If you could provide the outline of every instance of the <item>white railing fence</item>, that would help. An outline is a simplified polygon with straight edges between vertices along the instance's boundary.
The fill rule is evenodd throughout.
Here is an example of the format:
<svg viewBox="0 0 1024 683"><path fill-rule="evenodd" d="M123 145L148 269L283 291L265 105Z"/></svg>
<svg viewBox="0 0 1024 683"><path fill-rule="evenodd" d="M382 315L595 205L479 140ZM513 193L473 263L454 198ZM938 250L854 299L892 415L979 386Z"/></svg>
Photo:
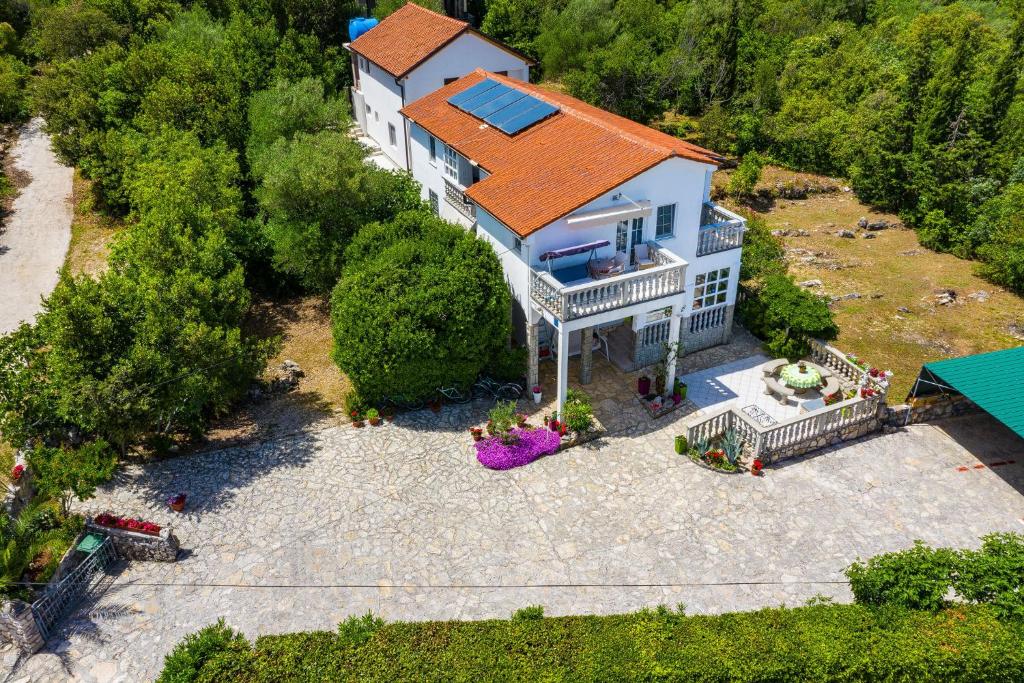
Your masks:
<svg viewBox="0 0 1024 683"><path fill-rule="evenodd" d="M471 219L475 219L475 205L466 198L464 192L455 185L446 179L445 182L445 194L447 201L466 217Z"/></svg>
<svg viewBox="0 0 1024 683"><path fill-rule="evenodd" d="M804 415L799 415L770 426L762 426L744 413L732 407L724 408L687 427L687 442L692 445L699 440L711 441L732 428L739 433L745 444L745 452L751 459L758 458L768 463L808 450L819 440L839 437L850 428L877 418L884 400L886 386L846 359L842 352L818 340L813 340L811 357L814 361L840 374L856 387L857 392L853 397ZM874 396L862 398L859 389L862 383L878 391Z"/></svg>
<svg viewBox="0 0 1024 683"><path fill-rule="evenodd" d="M531 276L531 297L562 321L572 320L681 293L684 289L686 262L662 250L655 250L653 254L657 265L651 268L565 288L552 274L534 269Z"/></svg>

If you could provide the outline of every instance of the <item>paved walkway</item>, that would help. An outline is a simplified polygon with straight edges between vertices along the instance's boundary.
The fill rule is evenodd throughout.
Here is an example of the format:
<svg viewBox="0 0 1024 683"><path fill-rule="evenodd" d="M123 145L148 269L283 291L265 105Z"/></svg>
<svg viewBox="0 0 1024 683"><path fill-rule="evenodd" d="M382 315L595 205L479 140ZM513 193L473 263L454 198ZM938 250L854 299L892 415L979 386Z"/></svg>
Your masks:
<svg viewBox="0 0 1024 683"><path fill-rule="evenodd" d="M548 614L621 612L647 605L686 603L689 612L718 612L781 604L797 605L818 594L849 599L840 571L853 559L908 546L916 537L934 544L969 546L982 534L997 530L1024 530L1024 451L1020 440L979 417L872 438L773 469L763 478L714 474L671 452L671 441L679 426L669 417L508 472L486 471L475 462L465 426L482 418L483 406L464 406L435 416L425 410L377 428L341 427L273 439L261 445L184 456L126 470L83 509L133 514L174 526L186 552L174 565L131 563L96 604L84 606L66 622L47 650L31 658L10 680L137 681L155 677L165 655L182 636L221 617L250 635L334 626L342 617L370 610L388 619L440 619L504 617L523 605L543 604ZM191 495L187 514L174 515L160 502L179 489ZM975 470L974 465L1015 456L1018 464Z"/></svg>
<svg viewBox="0 0 1024 683"><path fill-rule="evenodd" d="M73 169L60 164L52 151L49 138L42 130L42 119L36 118L21 128L18 141L11 151L15 167L30 177L29 184L21 190L14 202L12 213L0 229L0 292L3 296L3 303L0 307L0 335L15 329L21 322L33 320L41 308L41 299L52 291L58 280L58 271L63 265L70 241L72 179Z"/></svg>

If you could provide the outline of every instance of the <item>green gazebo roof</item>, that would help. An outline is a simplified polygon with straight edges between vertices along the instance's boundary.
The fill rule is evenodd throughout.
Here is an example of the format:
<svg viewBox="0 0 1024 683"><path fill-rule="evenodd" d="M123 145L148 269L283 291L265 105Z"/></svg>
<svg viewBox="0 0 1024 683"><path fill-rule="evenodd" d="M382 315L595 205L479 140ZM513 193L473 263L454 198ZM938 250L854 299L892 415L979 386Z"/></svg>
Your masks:
<svg viewBox="0 0 1024 683"><path fill-rule="evenodd" d="M1018 434L1024 438L1024 346L1015 348L928 363L923 366L920 379L929 382L937 382L960 393Z"/></svg>

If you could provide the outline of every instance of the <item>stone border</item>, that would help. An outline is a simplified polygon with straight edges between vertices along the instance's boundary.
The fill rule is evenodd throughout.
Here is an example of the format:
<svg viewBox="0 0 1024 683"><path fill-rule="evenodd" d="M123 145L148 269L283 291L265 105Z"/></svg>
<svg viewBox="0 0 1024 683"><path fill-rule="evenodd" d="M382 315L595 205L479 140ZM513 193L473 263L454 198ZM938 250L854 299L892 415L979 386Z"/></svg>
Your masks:
<svg viewBox="0 0 1024 683"><path fill-rule="evenodd" d="M15 599L3 602L0 606L0 637L9 641L25 654L33 654L39 650L45 645L45 641L36 622L30 605L22 600Z"/></svg>
<svg viewBox="0 0 1024 683"><path fill-rule="evenodd" d="M170 526L162 527L158 536L104 526L95 523L92 518L87 518L85 531L99 533L111 538L118 555L123 559L133 560L171 562L175 562L180 545Z"/></svg>

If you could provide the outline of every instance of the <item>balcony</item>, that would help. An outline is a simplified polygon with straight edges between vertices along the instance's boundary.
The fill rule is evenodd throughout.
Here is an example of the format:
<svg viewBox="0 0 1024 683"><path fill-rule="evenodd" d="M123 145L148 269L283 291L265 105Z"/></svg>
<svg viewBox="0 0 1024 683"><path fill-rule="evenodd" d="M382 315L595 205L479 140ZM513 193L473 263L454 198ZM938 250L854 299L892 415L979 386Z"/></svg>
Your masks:
<svg viewBox="0 0 1024 683"><path fill-rule="evenodd" d="M742 247L745 227L745 220L740 216L712 203L705 203L702 208L701 223L698 234L697 256L703 256Z"/></svg>
<svg viewBox="0 0 1024 683"><path fill-rule="evenodd" d="M466 217L471 220L475 220L475 205L465 197L463 190L445 178L445 197L448 203L450 204Z"/></svg>
<svg viewBox="0 0 1024 683"><path fill-rule="evenodd" d="M531 270L531 298L558 319L565 322L679 294L684 290L686 262L672 252L653 243L648 243L655 266L597 280L586 277L565 282L570 276L556 277L561 271L550 272L539 270Z"/></svg>

